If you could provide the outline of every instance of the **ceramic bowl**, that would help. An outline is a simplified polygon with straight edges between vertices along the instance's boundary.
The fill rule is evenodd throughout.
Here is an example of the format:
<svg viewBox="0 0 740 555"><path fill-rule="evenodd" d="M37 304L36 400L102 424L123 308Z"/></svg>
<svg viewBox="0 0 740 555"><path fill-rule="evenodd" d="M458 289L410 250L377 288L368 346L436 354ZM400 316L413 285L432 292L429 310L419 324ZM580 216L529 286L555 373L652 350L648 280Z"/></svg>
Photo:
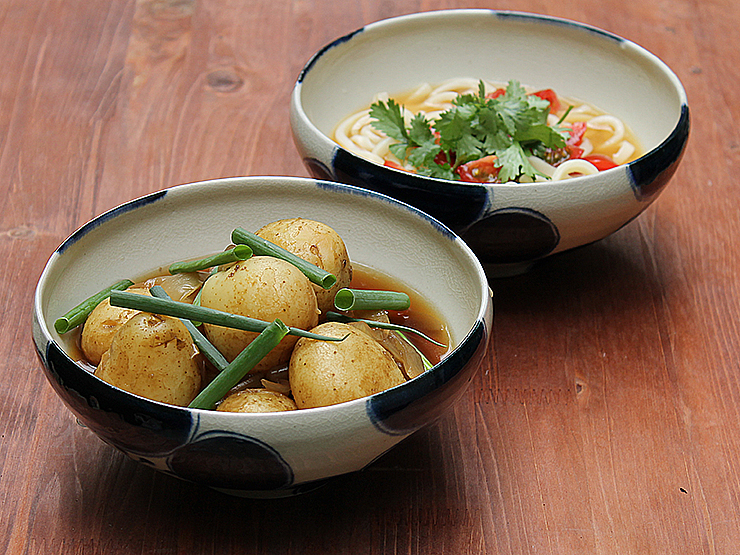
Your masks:
<svg viewBox="0 0 740 555"><path fill-rule="evenodd" d="M484 357L492 324L491 295L483 269L469 247L447 227L418 210L384 196L354 187L304 178L250 177L223 179L178 186L131 201L100 216L78 229L51 255L36 288L33 318L33 337L48 380L69 409L100 438L136 460L172 475L231 493L252 496L281 496L303 491L331 477L363 468L405 437L439 417L464 392ZM222 250L230 241L230 232L236 227L255 230L273 220L298 216L323 221L335 229L346 242L351 259L397 278L434 303L450 329L454 348L442 362L412 381L373 396L332 406L284 413L242 414L190 409L163 404L133 395L109 385L74 361L75 346L70 334L58 335L53 326L56 319L77 304L118 279L142 277L173 261L203 256Z"/></svg>
<svg viewBox="0 0 740 555"><path fill-rule="evenodd" d="M308 170L316 177L348 183L387 194L417 207L440 220L461 236L492 271L521 270L540 258L602 239L632 220L656 199L678 167L689 133L689 112L685 92L677 76L658 58L633 42L596 28L566 20L525 13L483 10L452 10L414 14L376 22L331 42L314 55L300 73L291 98L291 122L295 144ZM418 176L370 162L340 147L329 138L340 119L370 104L374 95L383 91L394 94L410 91L423 82L434 84L455 77L469 77L504 83L512 79L537 89L552 88L560 95L586 101L624 120L642 142L645 154L629 164L593 175L558 182L525 184L467 184Z"/></svg>

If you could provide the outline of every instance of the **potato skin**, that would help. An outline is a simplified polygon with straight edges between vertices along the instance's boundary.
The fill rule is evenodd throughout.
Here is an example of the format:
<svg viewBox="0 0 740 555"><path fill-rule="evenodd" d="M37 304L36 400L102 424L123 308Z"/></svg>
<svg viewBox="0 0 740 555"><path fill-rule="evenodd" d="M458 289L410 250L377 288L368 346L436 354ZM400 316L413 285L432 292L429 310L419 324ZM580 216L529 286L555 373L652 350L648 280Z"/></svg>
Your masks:
<svg viewBox="0 0 740 555"><path fill-rule="evenodd" d="M114 386L140 396L165 403L184 406L190 403L201 389L201 369L194 344L188 331L178 319L141 312L123 324L113 338L110 349L104 353L94 374Z"/></svg>
<svg viewBox="0 0 740 555"><path fill-rule="evenodd" d="M254 256L212 276L205 282L201 295L201 306L272 322L277 317L288 326L304 329L309 329L317 324L319 315L315 293L308 278L293 265L283 260L266 256ZM251 332L205 324L205 334L214 345L230 362L259 334ZM255 367L255 371L268 370L288 361L297 337L288 335L263 359Z"/></svg>
<svg viewBox="0 0 740 555"><path fill-rule="evenodd" d="M83 327L80 340L82 352L90 363L96 365L100 363L103 353L109 349L114 336L121 326L133 316L141 312L138 310L111 306L110 301L106 297L88 316ZM130 288L126 291L148 295L148 291L138 288Z"/></svg>
<svg viewBox="0 0 740 555"><path fill-rule="evenodd" d="M337 277L337 282L331 289L327 290L316 284L312 284L316 292L319 308L323 314L329 310L334 310L333 300L336 292L343 287L348 287L352 279L353 270L345 244L337 232L326 224L312 220L301 218L292 218L275 221L262 227L256 234L309 262L331 273Z"/></svg>
<svg viewBox="0 0 740 555"><path fill-rule="evenodd" d="M289 397L281 393L264 389L244 389L228 395L217 407L217 411L228 412L255 413L272 412L279 412L293 410L298 410L295 402Z"/></svg>
<svg viewBox="0 0 740 555"><path fill-rule="evenodd" d="M341 342L330 342L301 338L297 343L290 360L289 371L291 390L297 406L301 409L335 404L367 396L400 384L405 381L404 376L390 353L368 335L345 323L328 322L315 327L312 332L333 337L349 336Z"/></svg>

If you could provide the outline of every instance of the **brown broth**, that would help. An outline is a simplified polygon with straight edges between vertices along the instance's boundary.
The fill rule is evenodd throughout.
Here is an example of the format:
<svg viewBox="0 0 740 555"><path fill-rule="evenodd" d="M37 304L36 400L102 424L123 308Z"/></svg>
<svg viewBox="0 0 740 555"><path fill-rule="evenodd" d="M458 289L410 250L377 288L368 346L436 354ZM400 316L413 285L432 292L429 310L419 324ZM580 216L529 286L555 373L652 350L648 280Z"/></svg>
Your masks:
<svg viewBox="0 0 740 555"><path fill-rule="evenodd" d="M440 347L413 334L405 334L433 365L437 363L450 351L450 337L448 328L441 316L431 303L417 292L393 277L366 266L353 263L353 278L351 284L351 288L396 291L402 291L408 294L411 301L409 310L403 311L389 311L389 317L392 323L410 327L447 346Z"/></svg>
<svg viewBox="0 0 740 555"><path fill-rule="evenodd" d="M353 263L353 278L351 284L351 288L364 289L402 291L408 293L411 300L410 309L403 311L389 311L389 318L393 323L410 327L447 346L442 348L414 334L405 335L424 355L428 360L434 364L438 363L450 350L450 337L448 328L436 309L424 298L418 293L395 278L363 265ZM95 367L85 357L80 345L81 326L69 333L69 340L68 354L76 362L94 373ZM135 285L140 286L148 280L161 281L159 278L165 275L166 269L162 268L148 275Z"/></svg>

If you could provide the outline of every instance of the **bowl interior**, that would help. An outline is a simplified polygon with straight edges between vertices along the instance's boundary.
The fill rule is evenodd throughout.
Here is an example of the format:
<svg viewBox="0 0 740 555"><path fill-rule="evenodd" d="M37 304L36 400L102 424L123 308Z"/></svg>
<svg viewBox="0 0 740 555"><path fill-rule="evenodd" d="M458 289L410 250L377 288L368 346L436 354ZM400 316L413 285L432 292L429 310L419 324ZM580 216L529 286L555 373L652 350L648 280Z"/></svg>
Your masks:
<svg viewBox="0 0 740 555"><path fill-rule="evenodd" d="M638 45L594 28L560 19L521 13L484 10L452 10L423 13L380 21L336 41L317 54L309 63L301 78L300 103L309 121L328 136L341 118L369 104L376 93L383 91L393 94L408 91L424 81L433 84L454 77L471 77L503 82L513 79L536 88L551 88L561 95L586 101L624 120L634 131L647 152L659 145L673 130L680 117L683 89L674 74L656 57Z"/></svg>
<svg viewBox="0 0 740 555"><path fill-rule="evenodd" d="M175 187L123 205L89 223L76 232L54 253L43 274L36 292L36 318L45 335L69 350L68 337L60 337L53 328L54 320L89 296L120 279L136 279L174 261L202 256L220 251L229 244L231 231L239 226L252 231L276 219L300 216L321 221L333 227L346 242L351 259L396 277L434 303L449 326L455 344L459 343L484 313L488 291L483 272L476 258L463 242L438 222L420 212L383 196L340 184L319 182L310 179L266 177L226 179Z"/></svg>

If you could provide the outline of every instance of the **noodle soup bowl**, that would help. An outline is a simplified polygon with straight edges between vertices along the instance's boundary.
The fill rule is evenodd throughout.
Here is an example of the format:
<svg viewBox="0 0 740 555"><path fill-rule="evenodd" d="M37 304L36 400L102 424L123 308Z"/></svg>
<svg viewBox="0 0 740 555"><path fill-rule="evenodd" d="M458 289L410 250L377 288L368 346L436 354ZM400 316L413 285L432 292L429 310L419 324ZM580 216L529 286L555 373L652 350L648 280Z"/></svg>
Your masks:
<svg viewBox="0 0 740 555"><path fill-rule="evenodd" d="M315 54L300 73L291 98L291 122L295 145L307 168L314 176L347 183L378 191L413 205L439 219L464 238L485 265L489 275L523 271L543 257L594 242L618 230L641 213L658 197L678 167L689 135L689 110L683 86L673 72L657 57L632 42L599 29L563 19L524 13L475 9L419 13L376 22L332 42ZM560 181L525 183L467 183L425 177L372 162L339 145L331 138L338 123L349 115L370 105L379 92L392 96L414 90L422 83L436 84L459 77L502 83L514 80L531 89L553 89L559 96L586 102L623 121L641 142L643 154L629 163L591 175L583 175Z"/></svg>
<svg viewBox="0 0 740 555"><path fill-rule="evenodd" d="M462 396L484 358L492 325L492 298L482 266L467 245L447 227L422 212L383 195L350 186L304 178L252 177L223 179L177 186L128 202L92 220L73 233L53 252L37 284L33 315L33 337L45 374L55 391L79 421L105 441L133 459L168 474L230 493L254 497L285 496L310 489L334 476L360 470L410 434L433 421ZM396 278L434 305L451 334L451 349L441 362L413 380L369 397L330 406L278 413L248 414L192 409L160 403L123 391L96 377L80 360L74 331L61 335L55 330L54 321L86 298L121 279L139 279L175 261L197 258L221 251L230 241L231 231L238 226L252 231L271 221L297 216L321 221L333 227L345 241L351 260Z"/></svg>

